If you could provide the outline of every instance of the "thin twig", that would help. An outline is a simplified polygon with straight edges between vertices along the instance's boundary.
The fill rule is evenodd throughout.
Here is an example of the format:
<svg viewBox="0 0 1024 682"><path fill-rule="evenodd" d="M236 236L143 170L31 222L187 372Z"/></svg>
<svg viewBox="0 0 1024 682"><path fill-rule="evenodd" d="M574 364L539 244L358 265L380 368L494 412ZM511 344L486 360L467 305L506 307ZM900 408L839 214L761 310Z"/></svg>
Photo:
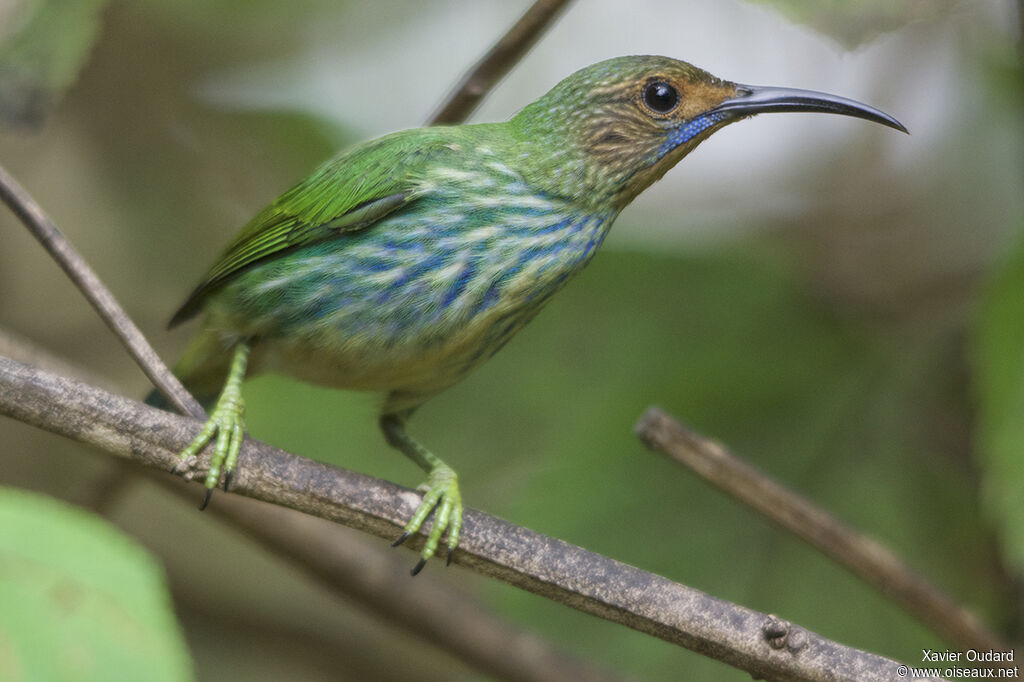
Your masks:
<svg viewBox="0 0 1024 682"><path fill-rule="evenodd" d="M892 552L876 541L848 527L827 512L738 458L718 443L705 438L684 426L656 407L650 407L635 426L635 433L651 448L667 455L728 494L743 502L785 529L795 534L858 577L874 587L949 642L967 649L1007 651L1009 644L983 626L974 614L956 604L935 586L913 571Z"/></svg>
<svg viewBox="0 0 1024 682"><path fill-rule="evenodd" d="M430 118L430 125L448 125L463 122L479 104L483 98L508 72L519 61L572 0L537 0L492 48L465 75L455 90Z"/></svg>
<svg viewBox="0 0 1024 682"><path fill-rule="evenodd" d="M184 414L188 414L198 419L205 419L205 412L160 359L153 348L82 257L77 253L57 227L41 208L4 168L0 166L0 197L3 201L45 248L87 299L103 320L123 344L152 383Z"/></svg>
<svg viewBox="0 0 1024 682"><path fill-rule="evenodd" d="M863 682L892 680L897 662L841 645L778 619L715 598L669 580L467 508L462 539L454 557L456 563L583 611L672 642L746 671L761 679L791 681L845 680ZM196 434L200 425L192 421L60 376L0 357L0 413L167 472L177 463L177 454ZM421 494L381 480L310 461L253 440L244 441L234 492L337 522L391 540L420 502ZM420 534L407 543L417 551L424 537Z"/></svg>

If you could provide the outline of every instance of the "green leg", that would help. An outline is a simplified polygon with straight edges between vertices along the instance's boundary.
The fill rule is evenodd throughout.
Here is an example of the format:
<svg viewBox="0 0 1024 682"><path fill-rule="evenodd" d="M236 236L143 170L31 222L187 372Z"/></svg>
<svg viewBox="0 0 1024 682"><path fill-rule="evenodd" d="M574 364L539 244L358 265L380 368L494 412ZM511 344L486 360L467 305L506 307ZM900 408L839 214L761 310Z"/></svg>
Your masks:
<svg viewBox="0 0 1024 682"><path fill-rule="evenodd" d="M401 544L419 530L425 520L436 507L436 514L418 563L411 571L412 575L418 574L437 550L440 540L447 529L448 535L448 545L447 562L450 563L453 551L457 546L463 519L461 498L456 473L439 458L406 434L404 417L397 414L385 414L380 419L380 426L388 443L405 454L429 474L423 499L394 546Z"/></svg>
<svg viewBox="0 0 1024 682"><path fill-rule="evenodd" d="M224 489L227 490L231 475L236 465L243 438L244 404L241 394L241 386L245 375L250 348L249 344L243 341L236 345L226 382L210 416L202 430L189 446L182 451L180 457L184 460L194 457L208 444L215 439L214 448L205 482L207 493L201 508L205 508L224 471Z"/></svg>

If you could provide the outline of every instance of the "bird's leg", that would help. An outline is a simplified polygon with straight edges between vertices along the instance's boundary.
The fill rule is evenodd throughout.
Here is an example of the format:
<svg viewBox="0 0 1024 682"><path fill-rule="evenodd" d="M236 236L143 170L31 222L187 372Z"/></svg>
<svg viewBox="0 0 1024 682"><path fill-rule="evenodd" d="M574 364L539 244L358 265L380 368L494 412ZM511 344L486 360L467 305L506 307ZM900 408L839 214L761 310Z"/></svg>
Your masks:
<svg viewBox="0 0 1024 682"><path fill-rule="evenodd" d="M214 490L220 481L222 470L224 474L224 490L226 491L230 482L231 475L236 465L243 438L244 404L241 394L241 386L245 375L250 348L249 343L242 341L236 345L227 379L219 397L204 427L190 445L181 452L181 459L186 460L195 456L209 443L215 438L214 448L205 482L207 493L200 508L205 509Z"/></svg>
<svg viewBox="0 0 1024 682"><path fill-rule="evenodd" d="M410 437L406 432L404 415L385 414L380 417L380 427L389 445L399 450L429 473L423 498L416 511L405 527L403 534L393 543L396 547L419 530L425 520L436 507L436 513L419 561L411 571L412 575L417 575L436 552L439 542L447 529L448 543L447 563L451 561L452 554L458 543L463 517L463 510L456 472L438 457Z"/></svg>

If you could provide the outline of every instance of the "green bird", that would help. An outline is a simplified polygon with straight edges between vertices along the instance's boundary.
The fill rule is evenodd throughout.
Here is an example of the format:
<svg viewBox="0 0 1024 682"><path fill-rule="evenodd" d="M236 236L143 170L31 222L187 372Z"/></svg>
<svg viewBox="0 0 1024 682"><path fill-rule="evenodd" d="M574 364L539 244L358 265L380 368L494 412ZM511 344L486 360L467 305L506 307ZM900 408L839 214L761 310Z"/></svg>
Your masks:
<svg viewBox="0 0 1024 682"><path fill-rule="evenodd" d="M712 133L737 120L765 112L808 111L859 117L907 132L892 116L852 100L813 91L744 85L722 80L689 64L661 56L628 56L600 62L574 73L506 122L404 130L362 144L336 155L257 214L233 240L170 321L172 327L202 312L202 327L174 371L213 410L202 431L180 456L190 459L212 442L214 450L206 479L207 497L222 479L226 489L243 437L242 379L252 371L279 371L316 384L382 394L379 422L386 441L427 471L426 493L396 545L418 531L433 510L435 516L413 575L421 570L447 533L448 560L458 544L463 508L455 471L406 432L408 417L428 399L461 380L505 345L595 253L620 211Z"/></svg>

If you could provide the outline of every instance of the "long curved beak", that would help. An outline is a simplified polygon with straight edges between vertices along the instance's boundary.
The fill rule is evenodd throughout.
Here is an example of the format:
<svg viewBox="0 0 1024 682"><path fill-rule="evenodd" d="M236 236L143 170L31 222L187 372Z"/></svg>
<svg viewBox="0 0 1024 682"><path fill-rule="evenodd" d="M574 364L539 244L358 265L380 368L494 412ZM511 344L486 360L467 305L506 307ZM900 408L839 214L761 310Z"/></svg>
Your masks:
<svg viewBox="0 0 1024 682"><path fill-rule="evenodd" d="M737 117L744 117L762 113L779 112L813 112L838 114L860 118L871 121L908 133L907 129L896 119L880 110L854 100L822 92L788 88L756 86L737 84L735 96L727 99L706 113L725 113Z"/></svg>

